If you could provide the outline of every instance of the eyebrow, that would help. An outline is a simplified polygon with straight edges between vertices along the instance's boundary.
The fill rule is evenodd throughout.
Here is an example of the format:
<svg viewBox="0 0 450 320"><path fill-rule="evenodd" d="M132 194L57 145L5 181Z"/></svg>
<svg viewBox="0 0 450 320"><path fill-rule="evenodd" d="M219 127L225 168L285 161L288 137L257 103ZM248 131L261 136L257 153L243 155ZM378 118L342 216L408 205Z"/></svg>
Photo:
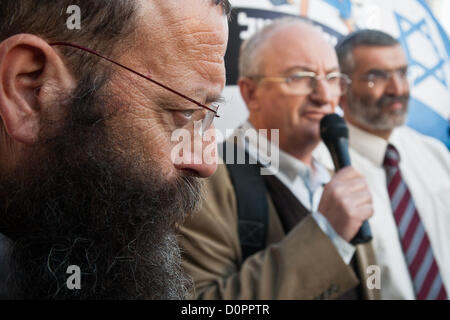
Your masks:
<svg viewBox="0 0 450 320"><path fill-rule="evenodd" d="M225 103L226 99L220 94L214 94L208 93L205 89L201 88L203 89L198 89L194 91L195 97L202 97L202 98L198 100L203 102L203 97L206 97L204 104L221 103ZM171 109L175 106L183 105L182 101L186 102L185 100L181 100L181 98L174 95L163 97L156 97L154 101L164 109ZM198 108L201 109L201 107Z"/></svg>
<svg viewBox="0 0 450 320"><path fill-rule="evenodd" d="M299 65L288 68L284 73L286 74L290 73L293 71L300 70L302 71L313 72L315 73L316 71L309 67L302 65ZM339 71L340 71L339 65L331 68L326 71L328 73Z"/></svg>
<svg viewBox="0 0 450 320"><path fill-rule="evenodd" d="M206 99L206 104L211 103L226 103L226 100L224 96L220 94L214 94L212 95L208 95Z"/></svg>
<svg viewBox="0 0 450 320"><path fill-rule="evenodd" d="M199 88L199 89L194 90L193 95L195 97L199 97L198 100L203 102L204 100L205 104L214 103L224 103L227 101L221 93L212 93L207 90L208 89L203 88ZM205 97L205 100L202 98Z"/></svg>
<svg viewBox="0 0 450 320"><path fill-rule="evenodd" d="M366 73L376 72L385 71L391 71L402 70L406 70L410 67L407 65L403 65L405 66L401 66L397 68L392 69L388 68L389 69L383 68L373 68L367 71Z"/></svg>
<svg viewBox="0 0 450 320"><path fill-rule="evenodd" d="M369 70L369 72L372 71L384 71L388 70L386 71L397 70L401 70L408 69L408 65L403 65L405 66L401 66L397 68L373 68Z"/></svg>

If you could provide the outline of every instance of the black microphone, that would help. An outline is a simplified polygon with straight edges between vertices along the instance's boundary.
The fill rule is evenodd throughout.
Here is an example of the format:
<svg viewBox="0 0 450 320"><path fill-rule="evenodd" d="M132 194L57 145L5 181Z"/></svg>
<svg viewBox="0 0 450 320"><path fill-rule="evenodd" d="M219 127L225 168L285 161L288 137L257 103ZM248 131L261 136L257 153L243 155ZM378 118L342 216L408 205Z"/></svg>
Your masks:
<svg viewBox="0 0 450 320"><path fill-rule="evenodd" d="M348 148L348 129L343 118L336 114L328 114L321 119L320 126L320 134L331 155L335 168L335 172L351 164ZM365 243L372 239L372 234L367 220L363 222L363 223L360 229L356 235L351 241L353 245Z"/></svg>

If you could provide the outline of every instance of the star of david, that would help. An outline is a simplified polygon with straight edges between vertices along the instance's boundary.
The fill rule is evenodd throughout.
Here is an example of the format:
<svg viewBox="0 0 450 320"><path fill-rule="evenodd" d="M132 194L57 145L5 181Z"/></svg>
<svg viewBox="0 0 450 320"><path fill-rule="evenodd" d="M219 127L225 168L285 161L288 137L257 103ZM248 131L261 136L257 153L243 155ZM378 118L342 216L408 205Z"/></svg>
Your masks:
<svg viewBox="0 0 450 320"><path fill-rule="evenodd" d="M412 22L395 11L394 13L400 32L399 42L401 43L406 52L410 66L420 71L421 74L413 80L413 84L416 86L431 76L448 88L444 70L445 60L439 51L431 36L430 31L425 19L422 19L416 23ZM438 62L434 66L428 67L413 58L410 51L407 41L407 38L418 32L425 37L431 44L435 54L438 58Z"/></svg>

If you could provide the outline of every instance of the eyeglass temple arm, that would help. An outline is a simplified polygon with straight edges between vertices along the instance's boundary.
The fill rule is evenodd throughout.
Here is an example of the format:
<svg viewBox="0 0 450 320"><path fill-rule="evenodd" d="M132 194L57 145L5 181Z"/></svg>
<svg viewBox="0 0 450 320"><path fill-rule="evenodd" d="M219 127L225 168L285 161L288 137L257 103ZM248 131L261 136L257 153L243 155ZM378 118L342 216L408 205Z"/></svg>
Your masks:
<svg viewBox="0 0 450 320"><path fill-rule="evenodd" d="M210 111L214 112L215 117L219 117L216 111L210 108L179 92L174 90L159 82L124 65L111 59L96 52L90 49L77 45L71 43L63 42L53 42L48 44L51 46L66 46L76 48L97 56L110 62L135 74L143 78L152 82L161 87L197 105Z"/></svg>

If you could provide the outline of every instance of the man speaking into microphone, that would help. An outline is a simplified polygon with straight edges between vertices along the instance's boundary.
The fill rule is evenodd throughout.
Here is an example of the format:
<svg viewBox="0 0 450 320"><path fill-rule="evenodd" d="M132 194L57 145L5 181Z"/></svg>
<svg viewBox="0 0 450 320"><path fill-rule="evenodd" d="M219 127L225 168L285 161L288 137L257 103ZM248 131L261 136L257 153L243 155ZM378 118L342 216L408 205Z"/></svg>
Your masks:
<svg viewBox="0 0 450 320"><path fill-rule="evenodd" d="M260 175L259 165L229 163L219 166L217 172L207 181L208 195L201 210L188 219L182 230L181 244L184 254L184 268L192 276L195 283L195 298L208 299L346 299L377 298L378 290L366 287L367 266L374 263L370 243L354 246L351 242L362 225L372 214L372 202L368 187L362 175L350 166L338 171L333 177L312 154L320 142L319 123L324 116L333 112L349 83L348 78L341 74L334 49L315 27L299 19L285 18L274 22L256 33L242 45L239 60L239 88L250 114L248 120L227 140L227 144L247 153L250 160L272 159L271 168L280 168L269 175ZM265 130L279 129L279 137L263 135L263 131L257 131L258 142L250 139L246 148L245 138L253 136L251 130ZM266 153L260 147L268 139L270 144ZM279 158L268 157L269 149L271 155L279 153Z"/></svg>

